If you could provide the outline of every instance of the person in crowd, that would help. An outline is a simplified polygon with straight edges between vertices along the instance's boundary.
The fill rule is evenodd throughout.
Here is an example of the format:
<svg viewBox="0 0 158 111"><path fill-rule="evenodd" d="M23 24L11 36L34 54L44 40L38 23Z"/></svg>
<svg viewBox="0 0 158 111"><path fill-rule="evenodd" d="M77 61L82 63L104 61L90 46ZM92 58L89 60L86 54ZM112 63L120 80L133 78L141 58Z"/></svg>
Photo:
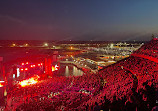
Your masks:
<svg viewBox="0 0 158 111"><path fill-rule="evenodd" d="M101 109L97 102L95 102L94 111L100 111Z"/></svg>

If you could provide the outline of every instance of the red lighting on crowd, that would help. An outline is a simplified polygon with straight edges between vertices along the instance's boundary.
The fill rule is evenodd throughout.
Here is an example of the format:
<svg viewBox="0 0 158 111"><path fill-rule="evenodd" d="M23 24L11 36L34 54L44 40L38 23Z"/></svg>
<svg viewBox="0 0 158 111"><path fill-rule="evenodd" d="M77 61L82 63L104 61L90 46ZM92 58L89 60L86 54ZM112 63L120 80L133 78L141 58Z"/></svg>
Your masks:
<svg viewBox="0 0 158 111"><path fill-rule="evenodd" d="M24 63L21 64L24 65Z"/></svg>
<svg viewBox="0 0 158 111"><path fill-rule="evenodd" d="M21 69L22 72L24 69Z"/></svg>

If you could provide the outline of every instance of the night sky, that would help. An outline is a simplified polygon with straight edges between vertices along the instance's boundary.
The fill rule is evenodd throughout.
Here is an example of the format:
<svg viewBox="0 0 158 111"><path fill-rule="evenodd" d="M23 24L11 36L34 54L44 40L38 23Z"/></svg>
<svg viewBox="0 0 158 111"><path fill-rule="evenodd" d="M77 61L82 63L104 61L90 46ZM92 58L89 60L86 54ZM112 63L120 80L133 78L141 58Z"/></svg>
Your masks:
<svg viewBox="0 0 158 111"><path fill-rule="evenodd" d="M158 34L158 0L0 0L0 40L56 40L60 41L65 40L70 40L74 41L79 40L84 40L103 41L101 40L110 41L117 41L146 40L150 40L151 35L152 33L156 35Z"/></svg>

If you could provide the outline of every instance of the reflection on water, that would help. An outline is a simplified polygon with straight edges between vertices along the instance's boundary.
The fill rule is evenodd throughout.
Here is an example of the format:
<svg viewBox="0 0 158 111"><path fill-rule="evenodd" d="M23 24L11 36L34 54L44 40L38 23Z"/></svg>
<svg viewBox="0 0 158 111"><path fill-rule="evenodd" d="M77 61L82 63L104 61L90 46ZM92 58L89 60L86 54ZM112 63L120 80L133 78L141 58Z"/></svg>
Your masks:
<svg viewBox="0 0 158 111"><path fill-rule="evenodd" d="M70 67L66 66L65 71L65 76L69 76L69 68Z"/></svg>
<svg viewBox="0 0 158 111"><path fill-rule="evenodd" d="M72 65L65 64L61 64L60 67L60 68L56 73L56 75L61 76L67 76L65 77L72 76L79 76L83 75L83 71Z"/></svg>
<svg viewBox="0 0 158 111"><path fill-rule="evenodd" d="M77 67L73 66L73 74L74 76L78 76L83 75L83 71L78 69Z"/></svg>

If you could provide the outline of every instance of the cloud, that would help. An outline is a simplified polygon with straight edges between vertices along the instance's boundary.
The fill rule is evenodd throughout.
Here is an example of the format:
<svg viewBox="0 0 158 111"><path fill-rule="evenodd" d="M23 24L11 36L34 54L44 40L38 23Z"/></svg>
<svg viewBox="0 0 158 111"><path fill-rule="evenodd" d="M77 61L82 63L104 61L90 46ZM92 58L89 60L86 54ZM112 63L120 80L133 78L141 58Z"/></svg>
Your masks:
<svg viewBox="0 0 158 111"><path fill-rule="evenodd" d="M25 22L20 19L17 18L12 16L6 15L0 15L0 18L9 20L13 22L15 22L21 24L25 24Z"/></svg>

